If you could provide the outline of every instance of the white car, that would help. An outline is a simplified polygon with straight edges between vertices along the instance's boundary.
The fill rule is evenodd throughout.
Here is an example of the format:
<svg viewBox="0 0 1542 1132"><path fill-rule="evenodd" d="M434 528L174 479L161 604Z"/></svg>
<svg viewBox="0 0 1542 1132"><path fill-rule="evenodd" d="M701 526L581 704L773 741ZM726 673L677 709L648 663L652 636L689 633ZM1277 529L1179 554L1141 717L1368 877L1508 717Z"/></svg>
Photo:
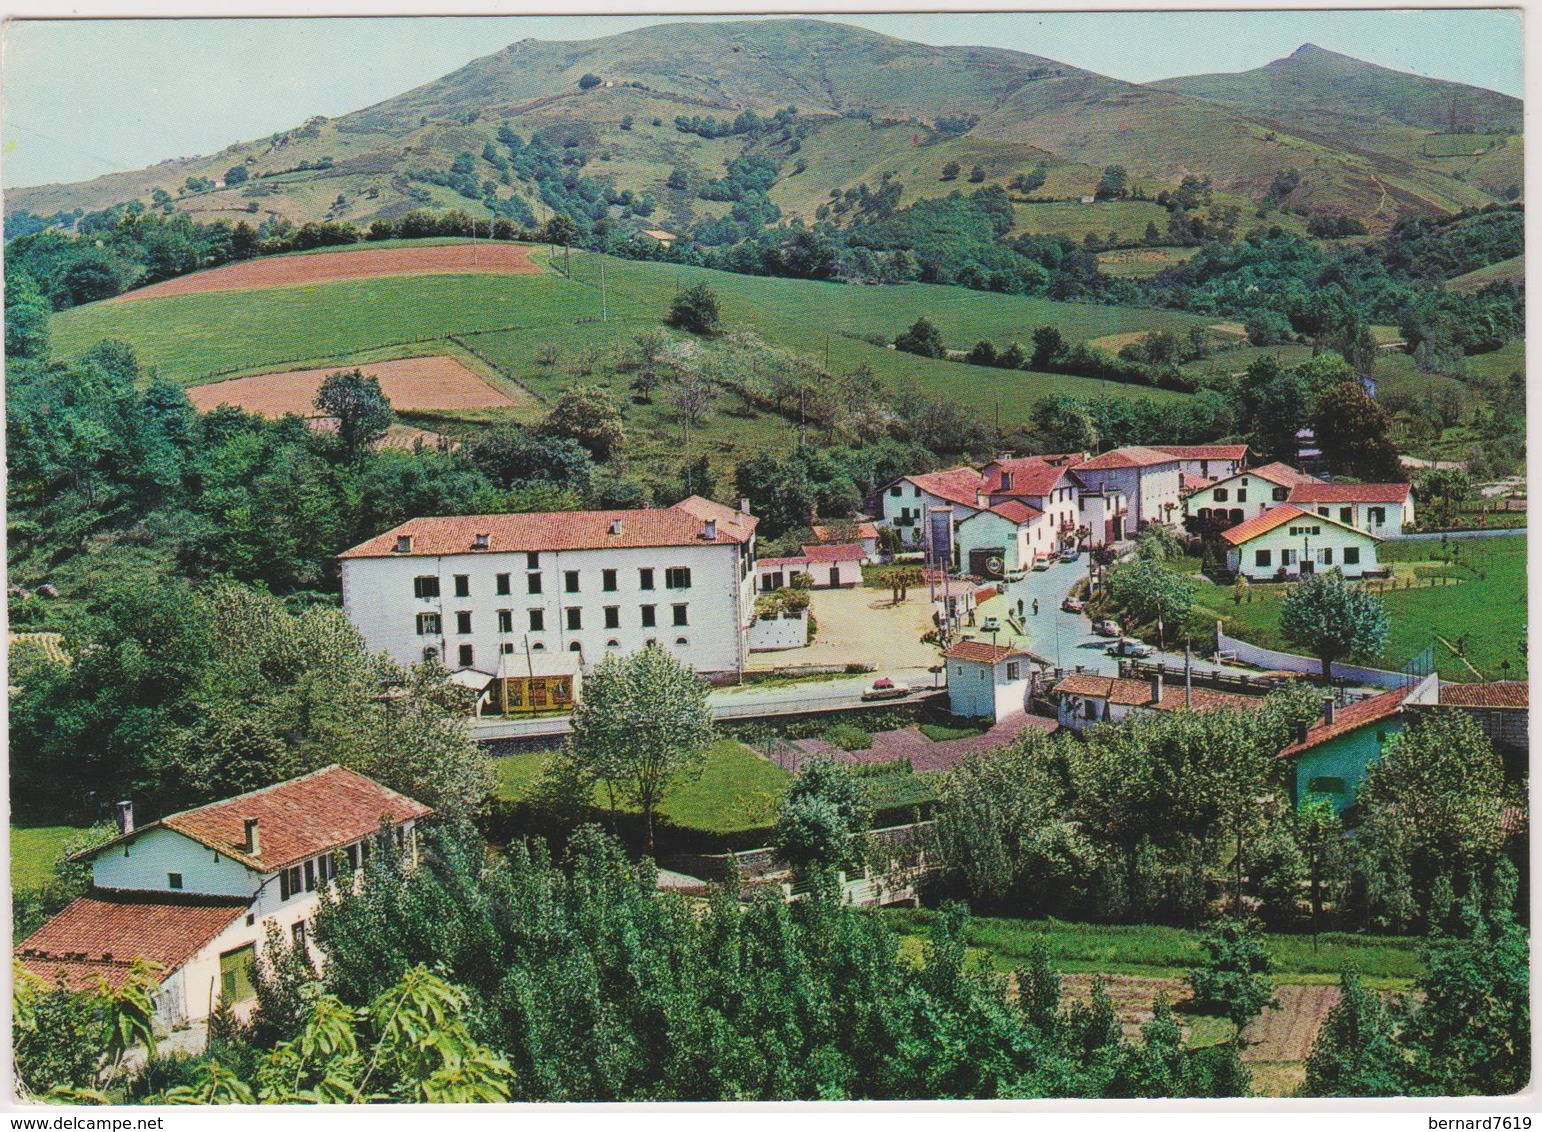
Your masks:
<svg viewBox="0 0 1542 1132"><path fill-rule="evenodd" d="M992 633L1001 631L1001 625L999 617L993 616L988 616L981 622L981 627L984 632Z"/></svg>

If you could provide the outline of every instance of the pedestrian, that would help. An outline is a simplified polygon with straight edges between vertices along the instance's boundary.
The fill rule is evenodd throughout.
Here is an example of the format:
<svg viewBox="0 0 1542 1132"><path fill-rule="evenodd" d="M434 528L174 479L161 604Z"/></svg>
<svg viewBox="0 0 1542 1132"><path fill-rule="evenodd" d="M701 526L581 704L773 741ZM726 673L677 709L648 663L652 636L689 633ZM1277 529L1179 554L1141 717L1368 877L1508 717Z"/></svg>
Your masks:
<svg viewBox="0 0 1542 1132"><path fill-rule="evenodd" d="M1032 611L1034 616L1037 616L1039 612L1039 603L1037 599L1034 599L1032 603Z"/></svg>
<svg viewBox="0 0 1542 1132"><path fill-rule="evenodd" d="M1023 617L1025 609L1023 599L1019 598L1017 601L1017 611L1020 619Z"/></svg>

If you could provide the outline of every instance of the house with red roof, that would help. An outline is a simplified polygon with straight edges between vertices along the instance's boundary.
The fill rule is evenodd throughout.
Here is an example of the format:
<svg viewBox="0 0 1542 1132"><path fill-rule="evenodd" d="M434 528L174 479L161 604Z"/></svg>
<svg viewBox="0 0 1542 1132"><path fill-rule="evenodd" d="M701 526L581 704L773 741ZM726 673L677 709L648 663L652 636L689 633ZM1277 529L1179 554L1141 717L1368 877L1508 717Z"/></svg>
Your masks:
<svg viewBox="0 0 1542 1132"><path fill-rule="evenodd" d="M1232 710L1257 710L1264 706L1264 697L1244 695L1200 687L1167 687L1159 674L1143 680L1076 672L1065 677L1049 692L1057 704L1057 717L1060 725L1077 732L1102 723L1117 724L1133 716L1158 712Z"/></svg>
<svg viewBox="0 0 1542 1132"><path fill-rule="evenodd" d="M1139 446L1128 446L1107 452L1075 465L1072 470L1084 489L1095 492L1113 489L1123 492L1127 501L1129 531L1133 533L1146 523L1174 523L1182 518L1181 491L1182 458L1165 451Z"/></svg>
<svg viewBox="0 0 1542 1132"><path fill-rule="evenodd" d="M950 646L943 654L951 714L960 719L987 719L998 721L1010 715L1024 713L1029 705L1036 665L1042 663L1025 649L1009 645L998 645L982 639L963 639Z"/></svg>
<svg viewBox="0 0 1542 1132"><path fill-rule="evenodd" d="M814 524L812 530L815 544L823 545L845 543L856 543L862 547L867 562L874 563L878 561L878 527L873 521L864 517L849 521L830 521Z"/></svg>
<svg viewBox="0 0 1542 1132"><path fill-rule="evenodd" d="M1318 481L1294 486L1287 501L1304 510L1312 511L1380 537L1399 537L1404 529L1415 524L1413 488L1410 483L1363 484L1327 483Z"/></svg>
<svg viewBox="0 0 1542 1132"><path fill-rule="evenodd" d="M908 549L918 549L927 545L927 517L939 509L950 509L953 526L989 505L984 492L985 480L981 473L966 465L953 468L903 477L887 485L876 497L876 524L881 527L891 527L899 533L901 544Z"/></svg>
<svg viewBox="0 0 1542 1132"><path fill-rule="evenodd" d="M1034 561L1054 555L1061 540L1044 512L1016 499L1005 498L1000 502L973 513L958 523L955 534L961 568L973 576L983 578L1003 578L1017 575L1032 568Z"/></svg>
<svg viewBox="0 0 1542 1132"><path fill-rule="evenodd" d="M1234 526L1288 501L1292 490L1303 484L1316 484L1322 481L1281 463L1275 462L1196 487L1184 494L1184 517L1213 523L1220 528Z"/></svg>
<svg viewBox="0 0 1542 1132"><path fill-rule="evenodd" d="M484 674L489 685L507 657L569 654L585 671L609 652L626 654L653 644L670 651L700 674L738 673L746 663L748 630L754 619L756 519L744 505L737 510L694 495L668 508L414 518L339 555L344 611L371 648L407 665L434 658L453 670Z"/></svg>
<svg viewBox="0 0 1542 1132"><path fill-rule="evenodd" d="M15 959L34 977L75 990L123 984L136 960L152 962L158 984L153 996L156 1027L164 1032L205 1020L220 1004L244 1013L254 1002L250 969L265 947L270 926L295 943L309 946L309 928L323 889L388 845L415 858L417 824L433 812L426 806L356 772L334 765L285 782L135 826L131 803L119 803L119 837L76 858L91 865L91 889L14 947Z"/></svg>
<svg viewBox="0 0 1542 1132"><path fill-rule="evenodd" d="M1205 445L1151 445L1153 450L1178 457L1180 461L1180 472L1196 479L1218 480L1228 478L1236 474L1246 465L1249 448L1247 444L1209 444Z"/></svg>
<svg viewBox="0 0 1542 1132"><path fill-rule="evenodd" d="M1355 527L1283 503L1224 531L1220 537L1227 546L1227 569L1252 581L1284 581L1338 568L1347 579L1381 570L1376 555L1380 539Z"/></svg>
<svg viewBox="0 0 1542 1132"><path fill-rule="evenodd" d="M1078 544L1077 533L1080 522L1078 504L1081 482L1069 469L1083 458L1082 454L997 458L983 467L984 492L992 505L1015 501L1044 514L1048 529L1053 532L1056 542L1053 553Z"/></svg>
<svg viewBox="0 0 1542 1132"><path fill-rule="evenodd" d="M1313 795L1327 798L1340 814L1354 804L1357 788L1388 742L1408 721L1405 702L1437 695L1439 676L1432 673L1423 680L1341 707L1330 698L1324 700L1322 716L1300 730L1292 743L1279 752L1277 759L1291 763L1292 800L1297 807Z"/></svg>

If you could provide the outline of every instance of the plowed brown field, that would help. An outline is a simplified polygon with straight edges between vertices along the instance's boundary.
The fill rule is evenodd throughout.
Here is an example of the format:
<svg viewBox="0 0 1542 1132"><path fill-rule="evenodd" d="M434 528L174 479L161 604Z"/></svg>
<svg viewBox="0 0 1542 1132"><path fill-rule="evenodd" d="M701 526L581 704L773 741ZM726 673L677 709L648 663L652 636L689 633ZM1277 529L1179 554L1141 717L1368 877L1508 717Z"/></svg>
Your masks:
<svg viewBox="0 0 1542 1132"><path fill-rule="evenodd" d="M507 407L516 402L453 356L437 355L363 364L357 368L379 380L383 392L397 410L465 410ZM347 364L328 367L242 377L189 388L187 393L194 406L204 412L221 405L232 405L270 418L292 413L307 417L317 415L314 403L319 386L330 373L356 368Z"/></svg>
<svg viewBox="0 0 1542 1132"><path fill-rule="evenodd" d="M110 301L121 302L215 291L234 291L384 276L435 274L488 273L528 274L540 271L530 259L530 247L505 243L481 243L403 248L370 249L257 258L183 276L126 292Z"/></svg>

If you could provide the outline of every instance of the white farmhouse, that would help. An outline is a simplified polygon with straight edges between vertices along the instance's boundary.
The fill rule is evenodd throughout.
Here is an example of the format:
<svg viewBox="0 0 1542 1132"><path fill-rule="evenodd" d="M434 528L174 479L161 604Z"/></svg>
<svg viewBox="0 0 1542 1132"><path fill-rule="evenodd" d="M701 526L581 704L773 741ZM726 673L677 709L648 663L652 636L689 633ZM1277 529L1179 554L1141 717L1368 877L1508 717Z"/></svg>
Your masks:
<svg viewBox="0 0 1542 1132"><path fill-rule="evenodd" d="M1151 445L1152 450L1176 457L1180 460L1180 472L1199 479L1216 480L1228 478L1236 474L1245 466L1248 453L1248 444L1220 444L1216 445Z"/></svg>
<svg viewBox="0 0 1542 1132"><path fill-rule="evenodd" d="M1305 511L1292 504L1283 504L1223 532L1221 537L1230 545L1227 555L1227 568L1254 581L1286 580L1338 568L1347 579L1379 570L1377 555L1378 538L1332 518Z"/></svg>
<svg viewBox="0 0 1542 1132"><path fill-rule="evenodd" d="M338 876L340 861L357 869L385 835L412 859L416 856L415 826L431 809L355 772L334 765L301 777L134 827L131 805L120 804L120 837L80 856L92 867L92 888L15 947L15 957L25 969L47 983L77 990L124 983L136 958L156 964L155 1025L163 1032L204 1020L222 1003L244 1014L254 1002L250 971L272 924L294 943L306 944L321 890Z"/></svg>
<svg viewBox="0 0 1542 1132"><path fill-rule="evenodd" d="M1330 517L1379 537L1400 537L1405 527L1415 523L1412 485L1405 483L1365 484L1323 483L1319 481L1296 486L1288 496L1291 504L1325 517Z"/></svg>
<svg viewBox="0 0 1542 1132"><path fill-rule="evenodd" d="M1031 568L1035 560L1048 557L1056 551L1057 536L1045 513L1017 500L1007 500L970 515L956 525L956 538L961 566L973 577L998 578L1016 575Z"/></svg>
<svg viewBox="0 0 1542 1132"><path fill-rule="evenodd" d="M1051 553L1077 544L1076 532L1079 524L1078 501L1081 483L1068 469L1083 457L1079 454L996 459L983 468L984 491L992 505L1014 500L1045 514L1045 523L1055 540Z"/></svg>
<svg viewBox="0 0 1542 1132"><path fill-rule="evenodd" d="M1029 705L1034 668L1032 656L1023 649L995 645L978 640L963 640L951 646L944 654L945 667L951 714L958 718L999 720L1011 715L1023 713Z"/></svg>
<svg viewBox="0 0 1542 1132"><path fill-rule="evenodd" d="M980 473L965 465L941 471L904 477L889 484L877 497L878 513L875 521L879 527L891 527L898 531L903 546L913 549L926 545L926 518L933 508L952 507L954 525L988 505L982 492L984 480Z"/></svg>
<svg viewBox="0 0 1542 1132"><path fill-rule="evenodd" d="M1128 502L1128 524L1131 534L1145 523L1174 523L1182 516L1180 500L1180 457L1150 448L1131 446L1113 450L1076 465L1072 470L1085 489L1095 491L1118 490L1124 493Z"/></svg>
<svg viewBox="0 0 1542 1132"><path fill-rule="evenodd" d="M527 653L571 653L587 668L608 652L629 653L657 643L701 674L736 673L745 666L748 628L753 619L755 530L758 520L747 512L694 496L666 509L415 518L340 555L344 611L373 651L383 651L404 665L439 658L450 668L495 673L503 657Z"/></svg>
<svg viewBox="0 0 1542 1132"><path fill-rule="evenodd" d="M1280 463L1276 462L1225 478L1191 492L1184 499L1185 517L1214 521L1220 527L1232 526L1257 516L1288 501L1292 491L1302 485L1322 483L1317 478Z"/></svg>

